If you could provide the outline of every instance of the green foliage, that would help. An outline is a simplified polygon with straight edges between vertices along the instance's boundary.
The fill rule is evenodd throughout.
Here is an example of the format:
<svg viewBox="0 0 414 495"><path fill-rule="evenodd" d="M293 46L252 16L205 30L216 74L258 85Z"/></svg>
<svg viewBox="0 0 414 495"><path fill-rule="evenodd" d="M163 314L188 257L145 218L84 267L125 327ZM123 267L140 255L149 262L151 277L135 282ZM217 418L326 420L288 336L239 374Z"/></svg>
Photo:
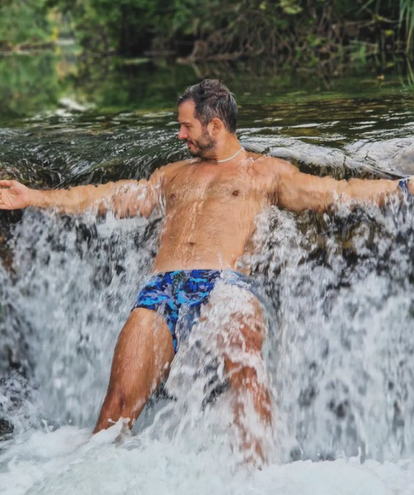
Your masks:
<svg viewBox="0 0 414 495"><path fill-rule="evenodd" d="M283 12L287 14L294 15L299 14L303 10L301 6L297 4L298 3L294 0L280 0L280 7L282 8Z"/></svg>
<svg viewBox="0 0 414 495"><path fill-rule="evenodd" d="M316 59L342 56L353 49L356 44L367 43L364 53L392 50L410 50L414 45L414 0L185 0L40 0L3 0L0 9L0 40L5 40L11 32L12 44L33 39L45 40L51 35L46 15L52 8L71 17L73 31L83 48L91 53L116 53L126 56L136 56L151 51L171 51L179 55L191 55L191 59L233 59L247 56L272 55L311 61Z"/></svg>
<svg viewBox="0 0 414 495"><path fill-rule="evenodd" d="M0 43L3 45L9 45L13 46L25 42L40 42L49 41L51 34L51 28L46 16L45 3L41 0L3 0L0 4Z"/></svg>
<svg viewBox="0 0 414 495"><path fill-rule="evenodd" d="M113 51L127 55L134 55L150 48L151 42L159 31L171 32L171 7L161 0L119 0L115 2L111 0L48 0L48 5L71 15L76 34L81 44L86 48L100 52L109 52Z"/></svg>
<svg viewBox="0 0 414 495"><path fill-rule="evenodd" d="M62 92L56 70L56 61L54 55L50 53L44 53L35 57L28 55L12 56L0 58L0 120L12 116L16 117L34 114L39 111L55 107Z"/></svg>
<svg viewBox="0 0 414 495"><path fill-rule="evenodd" d="M400 0L400 13L399 20L400 26L404 26L406 35L406 51L408 52L414 45L414 0Z"/></svg>

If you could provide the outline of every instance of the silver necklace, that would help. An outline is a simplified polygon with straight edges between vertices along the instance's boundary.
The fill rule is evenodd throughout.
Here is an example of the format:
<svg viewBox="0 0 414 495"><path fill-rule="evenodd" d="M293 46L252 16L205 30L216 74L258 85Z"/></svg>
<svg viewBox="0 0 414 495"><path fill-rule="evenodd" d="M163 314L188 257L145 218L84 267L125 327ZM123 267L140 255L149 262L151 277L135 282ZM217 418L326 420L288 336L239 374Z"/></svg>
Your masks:
<svg viewBox="0 0 414 495"><path fill-rule="evenodd" d="M224 163L229 161L237 157L244 149L242 146L235 154L230 157L226 159L218 160L216 160L216 163Z"/></svg>

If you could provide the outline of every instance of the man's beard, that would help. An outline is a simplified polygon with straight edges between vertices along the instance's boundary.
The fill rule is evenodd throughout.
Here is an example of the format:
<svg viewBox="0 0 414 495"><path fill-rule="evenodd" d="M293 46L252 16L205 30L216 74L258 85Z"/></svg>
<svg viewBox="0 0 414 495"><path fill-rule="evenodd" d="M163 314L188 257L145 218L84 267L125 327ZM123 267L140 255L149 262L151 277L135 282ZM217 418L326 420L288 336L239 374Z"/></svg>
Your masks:
<svg viewBox="0 0 414 495"><path fill-rule="evenodd" d="M189 149L190 154L194 157L207 158L206 154L210 151L216 147L216 142L209 134L207 130L204 130L199 138L192 143L198 149L194 150Z"/></svg>

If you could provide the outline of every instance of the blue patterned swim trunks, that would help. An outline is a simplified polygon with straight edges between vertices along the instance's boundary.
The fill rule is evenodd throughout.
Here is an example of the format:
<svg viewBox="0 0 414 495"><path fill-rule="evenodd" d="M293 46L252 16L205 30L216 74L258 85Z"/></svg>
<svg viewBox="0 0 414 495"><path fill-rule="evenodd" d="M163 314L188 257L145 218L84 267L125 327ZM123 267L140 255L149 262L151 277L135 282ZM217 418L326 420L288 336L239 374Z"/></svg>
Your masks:
<svg viewBox="0 0 414 495"><path fill-rule="evenodd" d="M252 291L250 279L242 274L231 270L180 270L176 271L161 273L154 275L139 293L133 309L144 308L156 311L164 317L173 338L174 351L177 352L179 341L190 332L200 315L201 306L207 303L210 295L217 282L221 281L226 284L240 287ZM180 328L179 335L175 332L178 324Z"/></svg>

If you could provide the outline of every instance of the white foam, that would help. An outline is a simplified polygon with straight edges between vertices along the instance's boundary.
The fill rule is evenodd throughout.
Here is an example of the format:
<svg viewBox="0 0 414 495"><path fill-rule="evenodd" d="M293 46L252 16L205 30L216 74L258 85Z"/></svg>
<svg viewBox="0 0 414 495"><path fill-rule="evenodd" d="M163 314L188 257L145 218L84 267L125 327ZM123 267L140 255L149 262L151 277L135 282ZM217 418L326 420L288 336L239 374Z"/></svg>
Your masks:
<svg viewBox="0 0 414 495"><path fill-rule="evenodd" d="M164 441L134 438L127 438L121 443L115 441L119 434L119 428L115 426L106 432L108 443L97 441L88 431L70 427L63 427L53 432L26 432L22 437L15 439L6 452L1 455L0 490L6 495L50 495L58 493L62 495L87 495L95 493L112 495L136 493L143 495L163 494L174 495L210 494L225 495L231 494L294 495L411 495L414 491L414 459L401 460L395 463L381 463L371 460L361 464L359 459L355 458L321 462L303 461L265 466L262 470L252 470L244 466L235 466L231 451L213 443L197 450L189 444L185 445Z"/></svg>

